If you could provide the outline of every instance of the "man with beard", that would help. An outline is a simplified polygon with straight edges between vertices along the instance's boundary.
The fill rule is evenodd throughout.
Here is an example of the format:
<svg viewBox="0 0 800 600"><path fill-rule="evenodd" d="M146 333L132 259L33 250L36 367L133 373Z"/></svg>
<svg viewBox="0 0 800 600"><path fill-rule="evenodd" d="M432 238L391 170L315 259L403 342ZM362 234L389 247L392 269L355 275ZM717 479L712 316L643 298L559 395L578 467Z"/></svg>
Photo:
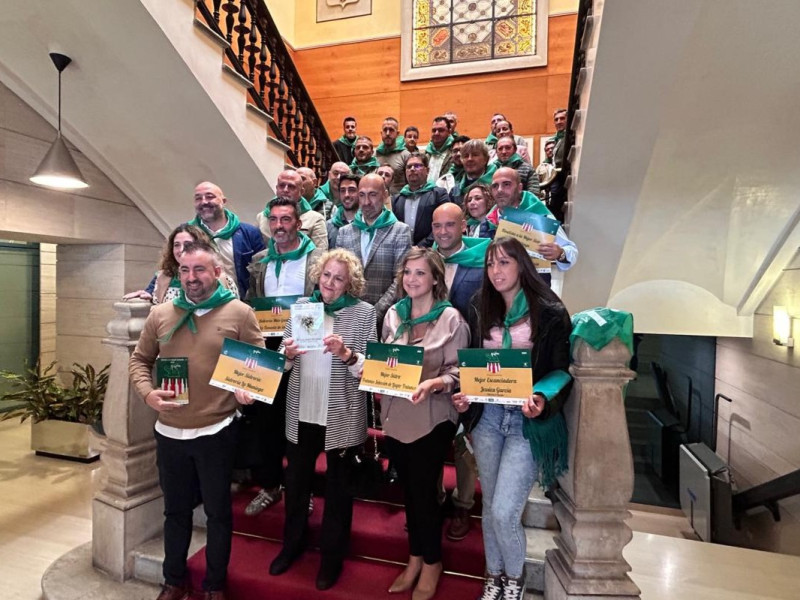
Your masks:
<svg viewBox="0 0 800 600"><path fill-rule="evenodd" d="M359 136L356 141L354 149L354 158L349 167L352 172L361 176L374 172L380 165L380 164L373 154L373 143L370 137L364 136Z"/></svg>
<svg viewBox="0 0 800 600"><path fill-rule="evenodd" d="M343 135L337 140L333 142L334 148L341 161L348 164L353 160L354 156L353 152L355 143L357 136L356 131L357 125L355 117L349 116L343 120Z"/></svg>
<svg viewBox="0 0 800 600"><path fill-rule="evenodd" d="M132 386L148 406L159 414L155 429L158 474L164 501L164 539L163 586L157 600L185 600L190 594L187 567L187 556L192 534L192 516L198 497L202 496L207 522L206 571L202 586L207 600L225 600L225 586L232 541L232 505L230 484L237 446L237 410L240 404L252 404L253 400L247 393L239 391L233 393L208 385L226 337L261 347L264 343L253 311L217 280L221 273L215 249L205 242L193 242L186 245L179 259L180 296L169 302L154 306L147 318L129 363L129 375ZM175 391L159 389L153 378L153 369L157 360L183 359L188 362L188 405L174 402Z"/></svg>
<svg viewBox="0 0 800 600"><path fill-rule="evenodd" d="M440 205L448 201L447 192L428 181L428 158L427 154L411 153L407 159L405 165L406 179L409 183L392 199L392 210L396 217L411 227L412 237L412 245L426 247L430 247L433 243L433 237L431 233L431 223L433 212Z"/></svg>
<svg viewBox="0 0 800 600"><path fill-rule="evenodd" d="M471 139L466 136L456 136L451 147L452 164L449 170L441 175L436 182L437 186L442 188L449 192L455 187L455 181L463 177L464 171L460 153L464 143Z"/></svg>
<svg viewBox="0 0 800 600"><path fill-rule="evenodd" d="M340 204L338 193L339 183L339 179L343 174L351 172L347 163L336 161L330 168L326 182L318 188L334 208Z"/></svg>
<svg viewBox="0 0 800 600"><path fill-rule="evenodd" d="M327 249L327 233L324 216L313 210L307 201L301 195L303 177L292 168L281 172L278 176L276 187L276 197L290 200L298 204L301 224L300 231L309 237L317 248L323 251ZM268 220L269 216L269 204L264 211L258 213L256 220L265 242L269 240L271 236Z"/></svg>
<svg viewBox="0 0 800 600"><path fill-rule="evenodd" d="M454 140L453 136L449 134L449 128L447 120L444 116L438 116L433 119L431 131L431 139L424 151L429 156L429 171L428 180L433 183L437 181L442 174L447 173L452 165L452 154L451 149Z"/></svg>
<svg viewBox="0 0 800 600"><path fill-rule="evenodd" d="M357 256L363 265L366 284L362 299L375 306L378 324L381 325L388 308L396 302L396 289L395 276L404 256L411 246L411 232L409 226L399 220L384 206L388 193L382 178L376 174L370 174L361 178L358 191L359 209L352 222L339 230L336 246L348 250Z"/></svg>
<svg viewBox="0 0 800 600"><path fill-rule="evenodd" d="M506 120L498 121L495 127L495 135L497 139L493 148L490 149L490 160L494 160L496 153L496 146L497 142L500 138L509 136L513 138L516 145L516 151L523 161L529 164L533 164L527 147L527 141L522 137L514 134L513 127L510 122Z"/></svg>
<svg viewBox="0 0 800 600"><path fill-rule="evenodd" d="M381 130L382 142L375 151L378 162L382 165L387 165L391 166L394 172L394 177L390 186L390 193L392 197L398 193L406 183L404 173L404 167L405 161L410 153L406 149L403 139L398 139L399 133L399 122L393 117L388 117L384 119Z"/></svg>
<svg viewBox="0 0 800 600"><path fill-rule="evenodd" d="M339 229L352 222L359 207L358 202L358 187L360 180L360 176L350 173L341 176L339 183L339 195L341 203L334 211L333 216L326 223L328 235L329 248L336 248Z"/></svg>
<svg viewBox="0 0 800 600"><path fill-rule="evenodd" d="M323 253L301 230L301 217L297 203L287 198L278 197L269 202L267 222L271 233L266 250L256 255L250 265L251 281L247 299L267 297L298 296L309 296L313 291L313 284L308 275L311 268ZM246 417L252 424L248 433L247 447L255 453L248 457L253 481L260 489L245 509L246 516L254 516L278 502L282 494L281 486L283 482L283 459L285 452L285 411L286 391L284 380L272 404L259 403L247 411ZM272 350L277 350L281 337L270 337L266 346Z"/></svg>
<svg viewBox="0 0 800 600"><path fill-rule="evenodd" d="M481 226L481 237L494 238L498 222L505 208L511 207L554 218L549 209L537 198L529 192L523 191L519 176L515 170L508 167L500 167L493 175L491 187L496 205L488 215L486 220ZM578 257L578 248L566 235L563 227L559 226L554 242L540 244L539 251L545 259L555 262L559 270L566 271L574 265ZM550 275L546 273L541 275L549 283Z"/></svg>

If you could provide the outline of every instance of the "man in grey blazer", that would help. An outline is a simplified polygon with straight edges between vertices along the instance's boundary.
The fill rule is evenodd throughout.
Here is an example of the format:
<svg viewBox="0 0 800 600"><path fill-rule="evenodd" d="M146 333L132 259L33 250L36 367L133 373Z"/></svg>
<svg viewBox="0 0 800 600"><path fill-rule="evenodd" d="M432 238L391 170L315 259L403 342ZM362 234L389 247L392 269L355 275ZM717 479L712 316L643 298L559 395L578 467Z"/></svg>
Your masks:
<svg viewBox="0 0 800 600"><path fill-rule="evenodd" d="M384 204L388 198L388 192L382 178L376 174L368 174L361 178L358 189L359 209L351 223L342 227L339 231L336 246L352 251L362 262L366 284L362 299L376 307L379 331L386 311L396 302L396 291L395 276L404 255L411 248L411 231L408 225L397 220L391 211L387 210Z"/></svg>

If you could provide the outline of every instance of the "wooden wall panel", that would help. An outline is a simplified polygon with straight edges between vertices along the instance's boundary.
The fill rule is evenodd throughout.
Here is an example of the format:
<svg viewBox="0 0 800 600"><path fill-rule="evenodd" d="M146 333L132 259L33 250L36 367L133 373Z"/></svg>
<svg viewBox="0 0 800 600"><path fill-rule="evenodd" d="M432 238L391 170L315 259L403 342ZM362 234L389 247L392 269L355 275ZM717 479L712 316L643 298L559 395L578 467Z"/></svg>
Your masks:
<svg viewBox="0 0 800 600"><path fill-rule="evenodd" d="M340 137L342 117L353 114L359 122L359 132L378 140L381 121L384 116L393 115L401 121L401 128L414 124L422 130L422 139L427 143L431 118L448 110L454 110L459 116L459 131L474 138L487 136L491 113L501 111L512 121L516 133L527 136L553 135L552 112L567 103L575 32L576 14L549 17L548 66L538 68L409 82L400 82L400 37L297 50L293 53L297 67L332 138Z"/></svg>

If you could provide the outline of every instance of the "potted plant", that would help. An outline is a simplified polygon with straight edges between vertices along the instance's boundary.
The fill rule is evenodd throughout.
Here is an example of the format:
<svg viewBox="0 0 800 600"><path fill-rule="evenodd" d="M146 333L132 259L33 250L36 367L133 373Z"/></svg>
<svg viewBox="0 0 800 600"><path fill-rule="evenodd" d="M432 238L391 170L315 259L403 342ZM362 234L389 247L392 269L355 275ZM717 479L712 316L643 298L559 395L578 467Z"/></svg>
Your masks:
<svg viewBox="0 0 800 600"><path fill-rule="evenodd" d="M23 404L0 416L1 421L18 417L22 423L30 417L32 424L31 448L39 455L63 457L89 462L97 458L99 453L89 448L89 427L101 428L102 407L107 386L109 365L97 372L91 365L74 364L71 370L72 382L70 388L60 384L54 362L42 370L38 364L21 374L9 371L0 371L0 377L10 383L12 390L0 396L0 401L12 401Z"/></svg>

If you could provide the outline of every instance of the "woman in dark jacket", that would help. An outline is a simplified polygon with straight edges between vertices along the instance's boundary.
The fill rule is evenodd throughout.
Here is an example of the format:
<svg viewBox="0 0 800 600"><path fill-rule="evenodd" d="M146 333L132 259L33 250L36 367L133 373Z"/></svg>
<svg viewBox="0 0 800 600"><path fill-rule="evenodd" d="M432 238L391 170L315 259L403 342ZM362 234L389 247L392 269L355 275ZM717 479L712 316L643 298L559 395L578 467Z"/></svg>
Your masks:
<svg viewBox="0 0 800 600"><path fill-rule="evenodd" d="M572 383L568 372L571 323L564 305L538 275L523 246L514 239L503 237L493 241L487 249L483 287L479 294L481 302L471 316L473 347L531 349L533 384L532 394L520 405L487 404L470 406L466 396L460 393L453 396L453 403L459 412L466 413L467 428L472 427L472 442L479 471L483 496L483 532L487 574L481 600L520 599L524 592L524 566L526 543L521 517L531 489L535 482L547 487L567 468L567 431L561 408L569 393Z"/></svg>

